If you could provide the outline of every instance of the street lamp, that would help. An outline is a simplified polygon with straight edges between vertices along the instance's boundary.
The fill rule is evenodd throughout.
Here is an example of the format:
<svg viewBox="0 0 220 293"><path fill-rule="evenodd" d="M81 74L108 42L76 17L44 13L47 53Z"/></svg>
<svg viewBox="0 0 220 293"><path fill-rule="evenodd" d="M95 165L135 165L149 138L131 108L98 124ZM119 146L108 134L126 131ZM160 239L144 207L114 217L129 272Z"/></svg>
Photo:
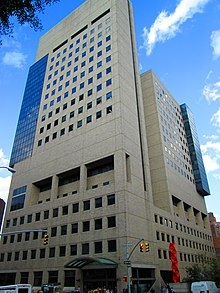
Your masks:
<svg viewBox="0 0 220 293"><path fill-rule="evenodd" d="M9 172L14 173L17 171L13 168L5 166L0 166L0 168L3 168L8 170Z"/></svg>

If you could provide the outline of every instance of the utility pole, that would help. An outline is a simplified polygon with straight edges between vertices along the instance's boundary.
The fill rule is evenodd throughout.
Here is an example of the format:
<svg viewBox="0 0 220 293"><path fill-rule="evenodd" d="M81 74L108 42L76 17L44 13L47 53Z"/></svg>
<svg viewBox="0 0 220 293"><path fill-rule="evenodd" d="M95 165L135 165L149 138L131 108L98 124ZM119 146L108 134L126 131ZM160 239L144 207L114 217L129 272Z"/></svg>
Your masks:
<svg viewBox="0 0 220 293"><path fill-rule="evenodd" d="M129 242L131 243L127 242L125 244L125 259L124 264L128 265L127 266L127 285L128 293L131 293L131 279L130 281L131 277L131 263L130 259L132 254L137 246L143 241L145 240L143 239L141 239L136 242ZM133 246L133 247L130 253L129 252L129 246Z"/></svg>

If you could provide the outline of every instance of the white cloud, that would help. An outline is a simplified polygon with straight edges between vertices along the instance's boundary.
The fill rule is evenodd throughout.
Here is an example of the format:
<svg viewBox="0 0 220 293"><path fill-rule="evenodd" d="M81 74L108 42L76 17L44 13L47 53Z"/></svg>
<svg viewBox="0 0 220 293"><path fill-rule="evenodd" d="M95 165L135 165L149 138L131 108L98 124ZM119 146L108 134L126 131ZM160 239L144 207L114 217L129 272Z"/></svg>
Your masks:
<svg viewBox="0 0 220 293"><path fill-rule="evenodd" d="M157 42L164 42L169 39L175 37L179 31L179 27L185 22L193 17L197 13L202 13L204 6L211 0L181 0L174 12L170 14L166 11L162 11L158 16L153 24L148 31L146 27L143 30L143 35L144 43L143 45L146 49L147 55L151 54L154 47Z"/></svg>
<svg viewBox="0 0 220 293"><path fill-rule="evenodd" d="M207 154L207 152L211 150L212 151L216 152L220 154L220 142L214 142L208 141L205 145L201 145L201 150L203 154Z"/></svg>
<svg viewBox="0 0 220 293"><path fill-rule="evenodd" d="M206 139L216 140L219 139L219 136L217 135L204 135L202 136Z"/></svg>
<svg viewBox="0 0 220 293"><path fill-rule="evenodd" d="M0 166L8 166L9 162L8 158L7 158L3 152L2 148L1 150L0 148ZM1 172L3 169L0 169Z"/></svg>
<svg viewBox="0 0 220 293"><path fill-rule="evenodd" d="M5 65L9 65L20 69L25 65L27 56L22 53L13 51L15 52L6 52L4 56L3 55L3 60L2 60Z"/></svg>
<svg viewBox="0 0 220 293"><path fill-rule="evenodd" d="M217 82L213 84L208 84L204 86L203 90L203 94L207 101L210 102L220 100L220 81Z"/></svg>
<svg viewBox="0 0 220 293"><path fill-rule="evenodd" d="M7 201L7 200L10 184L11 180L11 176L10 176L3 178L4 177L0 177L0 198L2 198L6 203Z"/></svg>
<svg viewBox="0 0 220 293"><path fill-rule="evenodd" d="M214 157L213 158L209 155L203 155L203 159L206 171L207 172L215 171L219 169L220 168L220 164L218 162L218 158Z"/></svg>
<svg viewBox="0 0 220 293"><path fill-rule="evenodd" d="M213 175L216 179L220 179L220 174L215 174Z"/></svg>
<svg viewBox="0 0 220 293"><path fill-rule="evenodd" d="M213 54L215 58L218 58L220 55L220 30L216 30L218 31L213 31L210 38L211 40L211 46L213 49Z"/></svg>
<svg viewBox="0 0 220 293"><path fill-rule="evenodd" d="M220 128L220 107L217 112L212 116L211 121L212 124L217 127Z"/></svg>

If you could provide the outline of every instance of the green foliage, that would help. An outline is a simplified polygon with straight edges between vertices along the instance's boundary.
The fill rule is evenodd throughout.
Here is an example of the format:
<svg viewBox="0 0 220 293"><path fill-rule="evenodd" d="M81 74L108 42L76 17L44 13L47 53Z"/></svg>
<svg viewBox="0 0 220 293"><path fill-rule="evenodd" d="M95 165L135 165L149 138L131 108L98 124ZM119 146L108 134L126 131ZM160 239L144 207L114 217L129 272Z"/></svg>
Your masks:
<svg viewBox="0 0 220 293"><path fill-rule="evenodd" d="M217 286L220 286L220 264L214 259L210 260L205 257L207 256L201 255L197 255L197 263L190 266L186 268L186 271L187 277L182 281L192 283L192 282L205 281L203 280L210 281L215 281Z"/></svg>
<svg viewBox="0 0 220 293"><path fill-rule="evenodd" d="M42 25L40 20L37 14L41 12L42 14L46 6L54 3L60 0L0 0L0 35L7 35L12 36L14 27L13 18L16 18L18 23L21 25L27 23L35 30L42 29Z"/></svg>

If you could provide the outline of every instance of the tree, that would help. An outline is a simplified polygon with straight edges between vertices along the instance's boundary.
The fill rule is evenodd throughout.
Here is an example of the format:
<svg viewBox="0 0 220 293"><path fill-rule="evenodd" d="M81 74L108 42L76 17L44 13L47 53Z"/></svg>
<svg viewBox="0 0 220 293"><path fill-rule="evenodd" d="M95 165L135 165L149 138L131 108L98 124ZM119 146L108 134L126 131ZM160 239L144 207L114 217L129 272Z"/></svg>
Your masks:
<svg viewBox="0 0 220 293"><path fill-rule="evenodd" d="M196 257L198 262L186 268L186 273L187 277L182 281L191 283L194 282L202 281L206 280L215 281L217 286L220 286L220 265L215 259L209 260L211 259L207 259L207 257L203 255L197 255Z"/></svg>
<svg viewBox="0 0 220 293"><path fill-rule="evenodd" d="M18 23L21 25L27 23L36 31L43 28L40 20L37 14L41 12L42 14L44 11L46 6L60 1L58 0L0 0L0 36L4 35L13 36L14 25L13 18L16 18Z"/></svg>

